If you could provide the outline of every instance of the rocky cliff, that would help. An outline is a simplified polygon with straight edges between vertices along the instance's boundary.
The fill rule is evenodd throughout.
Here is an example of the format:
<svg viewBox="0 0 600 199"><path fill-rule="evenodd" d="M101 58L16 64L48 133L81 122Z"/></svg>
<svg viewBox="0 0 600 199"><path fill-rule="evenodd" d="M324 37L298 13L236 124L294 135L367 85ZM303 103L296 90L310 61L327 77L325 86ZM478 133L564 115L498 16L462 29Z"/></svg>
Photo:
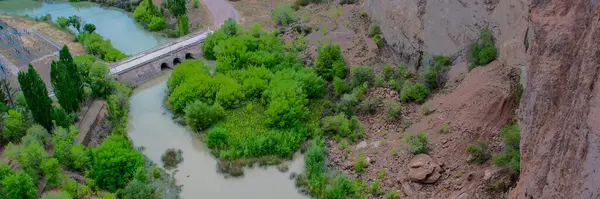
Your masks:
<svg viewBox="0 0 600 199"><path fill-rule="evenodd" d="M525 65L525 51L528 22L528 0L364 0L364 9L379 22L383 35L387 42L403 60L413 66L418 65L420 59L425 53L431 55L443 54L449 56L459 55L476 40L482 29L489 28L493 34L499 50L499 59L503 64L518 67Z"/></svg>
<svg viewBox="0 0 600 199"><path fill-rule="evenodd" d="M600 164L600 67L600 9L595 0L532 0L531 5L531 45L529 51L529 70L525 77L526 83L519 114L521 127L521 149L522 157L520 182L510 198L600 198L600 172L597 168Z"/></svg>

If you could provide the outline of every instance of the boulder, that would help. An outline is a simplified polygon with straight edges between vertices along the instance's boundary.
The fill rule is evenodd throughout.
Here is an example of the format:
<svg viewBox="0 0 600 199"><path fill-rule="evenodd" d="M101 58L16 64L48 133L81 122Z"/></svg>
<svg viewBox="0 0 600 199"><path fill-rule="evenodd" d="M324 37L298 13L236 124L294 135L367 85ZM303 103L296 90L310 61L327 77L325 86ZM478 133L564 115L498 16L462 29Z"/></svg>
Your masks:
<svg viewBox="0 0 600 199"><path fill-rule="evenodd" d="M429 184L434 183L441 177L442 168L428 155L424 154L419 154L413 158L410 162L408 166L409 173L408 174L411 181L416 182Z"/></svg>

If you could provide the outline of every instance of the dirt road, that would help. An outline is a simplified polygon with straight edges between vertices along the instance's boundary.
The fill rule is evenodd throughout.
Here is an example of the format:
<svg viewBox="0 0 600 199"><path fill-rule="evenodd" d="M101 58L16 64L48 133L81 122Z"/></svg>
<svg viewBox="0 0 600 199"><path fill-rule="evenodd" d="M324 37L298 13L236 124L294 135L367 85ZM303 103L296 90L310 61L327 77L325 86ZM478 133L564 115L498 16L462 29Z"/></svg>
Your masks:
<svg viewBox="0 0 600 199"><path fill-rule="evenodd" d="M204 3L208 9L211 13L213 22L213 28L217 28L224 23L224 21L230 18L234 19L239 22L239 14L231 4L226 0L203 0Z"/></svg>

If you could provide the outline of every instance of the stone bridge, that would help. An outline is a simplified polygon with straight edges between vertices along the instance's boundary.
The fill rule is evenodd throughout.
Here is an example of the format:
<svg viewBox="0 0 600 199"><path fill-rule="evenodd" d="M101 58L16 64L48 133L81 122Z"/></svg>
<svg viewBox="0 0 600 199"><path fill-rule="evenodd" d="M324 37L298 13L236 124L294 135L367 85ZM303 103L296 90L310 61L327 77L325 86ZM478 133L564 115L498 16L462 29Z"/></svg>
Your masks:
<svg viewBox="0 0 600 199"><path fill-rule="evenodd" d="M210 31L210 30L202 32L196 32L186 36L134 55L109 65L111 75L117 76L121 82L132 85L138 85L161 75L162 74L161 70L165 68L174 69L175 65L180 63L187 59L201 58L201 50L200 46Z"/></svg>

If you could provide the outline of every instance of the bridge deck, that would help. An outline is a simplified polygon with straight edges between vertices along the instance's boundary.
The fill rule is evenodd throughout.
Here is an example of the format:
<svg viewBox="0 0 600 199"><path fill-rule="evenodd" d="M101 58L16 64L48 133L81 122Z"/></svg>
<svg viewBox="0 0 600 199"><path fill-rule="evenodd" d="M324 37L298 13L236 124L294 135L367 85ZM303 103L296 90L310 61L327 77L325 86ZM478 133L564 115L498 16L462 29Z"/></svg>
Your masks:
<svg viewBox="0 0 600 199"><path fill-rule="evenodd" d="M182 48L202 42L210 31L211 30L203 32L197 32L175 41L164 44L129 57L124 60L114 63L110 65L110 74L119 74L123 72L136 67L144 63L154 60L179 49Z"/></svg>

